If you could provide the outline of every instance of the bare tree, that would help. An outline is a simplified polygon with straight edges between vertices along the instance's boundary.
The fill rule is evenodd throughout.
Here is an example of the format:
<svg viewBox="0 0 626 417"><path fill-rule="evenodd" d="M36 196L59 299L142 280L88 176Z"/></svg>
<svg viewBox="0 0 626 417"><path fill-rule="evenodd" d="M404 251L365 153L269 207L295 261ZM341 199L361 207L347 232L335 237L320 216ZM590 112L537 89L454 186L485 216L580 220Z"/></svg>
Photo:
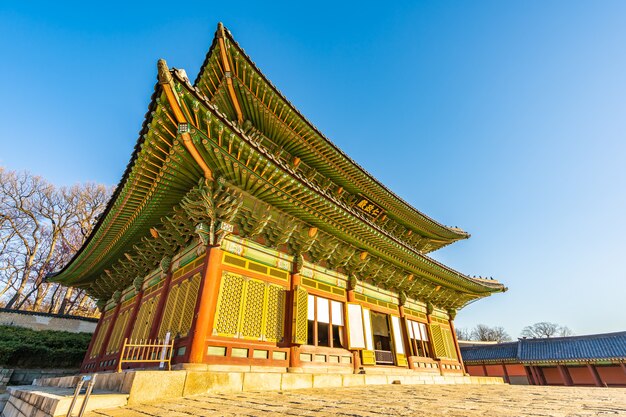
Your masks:
<svg viewBox="0 0 626 417"><path fill-rule="evenodd" d="M465 328L457 328L456 331L457 339L460 340L467 341L472 340L471 332L469 329Z"/></svg>
<svg viewBox="0 0 626 417"><path fill-rule="evenodd" d="M493 341L499 343L512 340L508 334L503 327L499 326L491 327L483 324L480 324L473 328L470 334L470 340L483 341Z"/></svg>
<svg viewBox="0 0 626 417"><path fill-rule="evenodd" d="M532 325L524 327L521 333L521 337L538 338L547 338L557 336L570 336L574 333L566 326L562 326L555 323L547 322L539 322Z"/></svg>
<svg viewBox="0 0 626 417"><path fill-rule="evenodd" d="M41 178L28 173L11 171L0 167L0 300L6 308L24 309L65 313L77 311L79 307L88 314L94 309L94 304L84 292L46 282L45 275L62 267L80 247L91 230L96 217L104 208L110 192L104 185L86 184L57 188Z"/></svg>

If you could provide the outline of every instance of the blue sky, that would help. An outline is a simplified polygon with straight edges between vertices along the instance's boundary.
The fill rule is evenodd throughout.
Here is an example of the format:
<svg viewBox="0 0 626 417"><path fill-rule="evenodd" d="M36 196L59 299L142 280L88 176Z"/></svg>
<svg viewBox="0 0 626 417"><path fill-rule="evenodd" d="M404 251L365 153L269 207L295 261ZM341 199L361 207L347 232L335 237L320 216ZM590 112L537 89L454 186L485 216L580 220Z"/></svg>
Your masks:
<svg viewBox="0 0 626 417"><path fill-rule="evenodd" d="M0 95L0 166L29 170L59 184L93 181L116 185L129 159L156 79L156 61L161 58L195 76L210 45L217 22L222 20L271 81L321 130L365 168L417 208L445 224L462 227L473 237L436 252L433 257L465 273L493 276L509 286L509 292L476 302L459 313L457 327L470 327L479 323L503 326L515 338L524 326L542 320L567 325L577 334L626 330L624 307L626 212L626 2L538 2L404 2L382 3L302 2L223 3L121 2L30 2L0 3Z"/></svg>

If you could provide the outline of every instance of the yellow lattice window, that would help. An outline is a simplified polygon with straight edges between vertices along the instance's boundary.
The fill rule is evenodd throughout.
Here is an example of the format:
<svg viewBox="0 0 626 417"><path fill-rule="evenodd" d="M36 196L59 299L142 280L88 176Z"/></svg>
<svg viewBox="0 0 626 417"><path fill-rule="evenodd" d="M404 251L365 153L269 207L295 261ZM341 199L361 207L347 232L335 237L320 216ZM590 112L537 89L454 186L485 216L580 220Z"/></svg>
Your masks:
<svg viewBox="0 0 626 417"><path fill-rule="evenodd" d="M446 347L443 336L441 326L434 323L430 325L431 329L433 349L437 358L447 357Z"/></svg>
<svg viewBox="0 0 626 417"><path fill-rule="evenodd" d="M197 298L201 274L195 274L192 278L186 279L173 285L170 290L166 304L164 313L159 332L159 337L163 339L168 331L172 337L179 336L185 337L190 330Z"/></svg>
<svg viewBox="0 0 626 417"><path fill-rule="evenodd" d="M123 336L126 330L127 325L132 309L129 308L120 313L115 320L113 330L107 346L106 353L109 354L118 352L120 349Z"/></svg>
<svg viewBox="0 0 626 417"><path fill-rule="evenodd" d="M101 319L102 323L96 335L95 334L95 339L90 354L90 358L97 357L100 353L104 339L108 331L109 327L111 323L110 317L113 313L114 310L109 310L111 311L105 313Z"/></svg>
<svg viewBox="0 0 626 417"><path fill-rule="evenodd" d="M238 336L239 326L239 321L243 296L244 286L244 277L235 274L225 273L222 277L214 327L214 333L217 335L231 337Z"/></svg>
<svg viewBox="0 0 626 417"><path fill-rule="evenodd" d="M265 337L267 341L277 342L283 340L284 334L285 298L286 298L286 294L283 288L275 285L269 285L267 293L267 310L265 326Z"/></svg>
<svg viewBox="0 0 626 417"><path fill-rule="evenodd" d="M171 326L172 319L174 314L174 310L178 297L179 287L180 286L176 285L172 287L167 295L167 299L158 333L159 338L164 338L166 333L170 330Z"/></svg>
<svg viewBox="0 0 626 417"><path fill-rule="evenodd" d="M237 337L255 340L282 341L284 336L285 291L282 287L272 284L234 274L226 271L222 277L213 333L215 335L231 337Z"/></svg>
<svg viewBox="0 0 626 417"><path fill-rule="evenodd" d="M189 333L193 320L199 289L201 278L201 274L196 274L189 281L184 303L182 304L181 317L178 329L178 334L185 335Z"/></svg>
<svg viewBox="0 0 626 417"><path fill-rule="evenodd" d="M454 359L458 359L458 358L453 337L451 330L447 328L442 328L442 331L444 339L446 346L447 353L447 357Z"/></svg>
<svg viewBox="0 0 626 417"><path fill-rule="evenodd" d="M306 344L308 337L308 293L305 288L299 287L295 290L293 308L293 323L292 330L293 338L293 343L298 344Z"/></svg>
<svg viewBox="0 0 626 417"><path fill-rule="evenodd" d="M244 301L240 335L244 338L259 340L262 338L263 324L263 316L265 300L264 299L266 285L262 282L254 280L247 280Z"/></svg>
<svg viewBox="0 0 626 417"><path fill-rule="evenodd" d="M160 297L160 294L142 303L131 334L131 339L135 341L146 340L149 336L150 331L156 311Z"/></svg>

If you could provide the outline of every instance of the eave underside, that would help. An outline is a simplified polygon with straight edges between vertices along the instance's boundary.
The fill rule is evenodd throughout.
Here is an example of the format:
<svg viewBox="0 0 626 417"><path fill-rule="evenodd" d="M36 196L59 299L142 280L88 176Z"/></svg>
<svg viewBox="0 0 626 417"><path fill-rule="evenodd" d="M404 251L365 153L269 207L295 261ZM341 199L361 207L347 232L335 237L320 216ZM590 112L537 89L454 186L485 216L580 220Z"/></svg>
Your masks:
<svg viewBox="0 0 626 417"><path fill-rule="evenodd" d="M177 91L193 129L193 139L203 158L219 177L253 197L310 226L316 227L352 248L368 252L373 260L378 260L397 271L397 277L383 284L393 289L407 291L408 295L435 301L441 307L459 308L472 300L504 289L500 283L479 283L414 251L341 202L300 175L245 134L209 103L185 80L174 73ZM116 193L105 214L84 246L65 269L53 279L67 284L87 287L96 297L106 297L115 288L135 279L125 269L130 264L132 274L140 274L155 266L160 254L181 246L194 234L189 225L177 224L177 218L182 212L174 210L203 176L201 171L177 138L177 126L165 96L157 86L135 153L120 185L121 191ZM163 231L166 223L170 225L163 242L157 244L149 238L151 227ZM371 282L381 285L371 270L369 274Z"/></svg>
<svg viewBox="0 0 626 417"><path fill-rule="evenodd" d="M224 44L231 72L226 76L218 29L215 39L194 85L214 104L232 120L238 120L238 108L242 112L245 122L242 127L250 135L262 135L270 142L267 147L276 149L276 153L285 159L299 158L312 170L320 175L322 181L330 179L329 190L340 188L346 191L344 198L363 194L380 203L390 218L400 226L394 230L404 238L418 242L421 252L426 253L440 248L457 240L468 238L468 234L459 229L446 227L416 210L385 187L320 133L271 83L261 72L234 40L227 30ZM226 81L231 81L232 92L229 87Z"/></svg>

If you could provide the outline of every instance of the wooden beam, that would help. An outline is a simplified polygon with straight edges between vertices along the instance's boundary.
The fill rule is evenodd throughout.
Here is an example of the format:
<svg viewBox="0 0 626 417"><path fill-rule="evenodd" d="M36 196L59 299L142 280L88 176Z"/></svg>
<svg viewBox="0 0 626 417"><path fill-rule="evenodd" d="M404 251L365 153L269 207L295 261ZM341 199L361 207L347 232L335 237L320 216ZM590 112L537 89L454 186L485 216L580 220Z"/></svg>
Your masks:
<svg viewBox="0 0 626 417"><path fill-rule="evenodd" d="M603 387L605 386L596 368L593 364L587 364L587 367L592 376L597 387Z"/></svg>
<svg viewBox="0 0 626 417"><path fill-rule="evenodd" d="M227 87L228 92L236 112L237 116L237 120L240 124L243 123L243 116L241 108L235 92L232 80L232 70L228 58L226 50L225 41L224 26L219 22L217 37L219 45L220 51L220 55L222 62L224 70Z"/></svg>
<svg viewBox="0 0 626 417"><path fill-rule="evenodd" d="M176 92L173 79L165 60L161 59L158 62L158 73L159 83L162 87L166 95L168 101L174 113L176 120L179 125L184 124L189 124L189 122L182 111L180 99ZM185 147L202 170L206 179L213 180L213 175L211 170L206 163L193 144L191 137L188 131L179 132Z"/></svg>

